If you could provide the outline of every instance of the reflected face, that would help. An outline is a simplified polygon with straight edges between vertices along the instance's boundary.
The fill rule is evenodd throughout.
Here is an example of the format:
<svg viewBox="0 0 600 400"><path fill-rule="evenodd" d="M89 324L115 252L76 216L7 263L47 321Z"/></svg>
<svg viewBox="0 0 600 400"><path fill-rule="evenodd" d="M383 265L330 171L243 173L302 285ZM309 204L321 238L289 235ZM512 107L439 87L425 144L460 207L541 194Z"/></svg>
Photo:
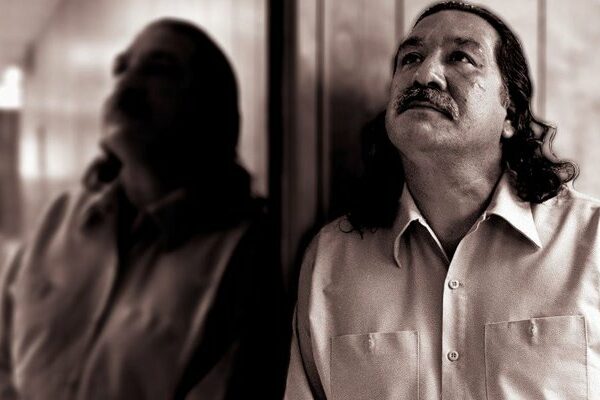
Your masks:
<svg viewBox="0 0 600 400"><path fill-rule="evenodd" d="M500 139L506 114L505 98L501 76L495 57L495 47L499 39L497 32L488 22L476 15L460 11L451 10L438 12L426 17L418 23L399 47L386 116L386 127L391 141L404 156L416 153L433 154L437 151L463 153L477 151L498 153L500 149Z"/></svg>
<svg viewBox="0 0 600 400"><path fill-rule="evenodd" d="M107 99L104 107L103 120L105 134L100 144L123 162L151 162L161 156L161 148L178 138L173 135L189 127L190 121L186 121L192 98L191 81L192 77L191 64L194 47L189 39L164 27L154 25L147 28L139 34L129 48L115 59L113 70L115 82L112 94Z"/></svg>

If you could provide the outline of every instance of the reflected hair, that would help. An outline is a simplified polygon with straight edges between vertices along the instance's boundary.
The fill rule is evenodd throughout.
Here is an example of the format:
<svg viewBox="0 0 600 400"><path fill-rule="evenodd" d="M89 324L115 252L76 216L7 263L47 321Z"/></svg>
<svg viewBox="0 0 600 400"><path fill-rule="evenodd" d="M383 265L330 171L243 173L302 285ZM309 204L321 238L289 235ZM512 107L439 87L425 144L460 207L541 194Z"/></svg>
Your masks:
<svg viewBox="0 0 600 400"><path fill-rule="evenodd" d="M214 154L219 154L222 159L231 160L236 159L236 149L239 137L240 118L238 106L238 91L236 77L230 62L225 54L209 35L196 25L185 20L174 18L161 18L149 24L144 30L156 27L167 29L190 40L193 45L193 52L191 61L192 77L192 90L197 90L203 99L196 109L192 108L192 118L204 118L206 123L207 132L198 132L198 136L211 134L217 148Z"/></svg>
<svg viewBox="0 0 600 400"><path fill-rule="evenodd" d="M507 25L497 16L483 7L456 1L436 3L423 12L417 19L414 26L426 17L441 11L450 10L462 11L477 15L486 21L497 31L499 38L495 48L495 55L502 79L504 101L507 107L507 116L516 132L510 139L502 138L502 162L518 195L522 200L533 203L541 203L558 195L568 182L574 180L578 173L578 167L572 162L558 159L552 151L551 145L556 131L554 127L533 115L531 108L531 102L533 87L527 62L520 41ZM373 230L379 228L391 227L396 216L399 198L404 184L404 174L399 153L389 139L385 127L385 114L383 111L364 127L362 134L362 152L364 171L356 198L347 216L354 230L361 232L366 229ZM394 73L397 63L398 52L394 58Z"/></svg>

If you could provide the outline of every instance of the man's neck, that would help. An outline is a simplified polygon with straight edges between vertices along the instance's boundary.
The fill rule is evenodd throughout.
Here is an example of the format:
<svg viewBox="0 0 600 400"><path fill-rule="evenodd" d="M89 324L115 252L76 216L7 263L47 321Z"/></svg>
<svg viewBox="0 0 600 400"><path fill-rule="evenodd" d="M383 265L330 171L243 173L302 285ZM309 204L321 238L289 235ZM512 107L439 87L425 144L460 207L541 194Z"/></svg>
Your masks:
<svg viewBox="0 0 600 400"><path fill-rule="evenodd" d="M459 159L452 159L441 157L415 158L408 160L403 157L406 184L419 209L435 233L447 255L451 259L458 245L488 205L495 187L502 173L499 158L486 160L475 160L471 158Z"/></svg>

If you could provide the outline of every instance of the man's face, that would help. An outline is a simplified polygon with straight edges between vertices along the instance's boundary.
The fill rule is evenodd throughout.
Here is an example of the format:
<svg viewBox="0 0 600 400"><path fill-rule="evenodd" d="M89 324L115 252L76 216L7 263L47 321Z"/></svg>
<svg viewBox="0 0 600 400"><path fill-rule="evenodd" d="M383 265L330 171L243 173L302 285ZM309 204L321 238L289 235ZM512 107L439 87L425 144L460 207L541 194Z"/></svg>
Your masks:
<svg viewBox="0 0 600 400"><path fill-rule="evenodd" d="M500 151L500 138L506 116L506 108L504 104L501 75L495 59L495 46L498 41L498 35L494 28L479 16L461 11L449 10L433 14L420 21L400 46L391 88L391 96L387 109L386 126L390 139L404 157L408 157L420 154L431 156L439 152L461 155L479 153L497 157Z"/></svg>
<svg viewBox="0 0 600 400"><path fill-rule="evenodd" d="M127 50L116 57L113 72L115 83L113 91L106 101L104 108L103 119L105 134L100 143L108 151L125 163L137 163L146 164L156 162L166 147L181 139L178 135L189 134L191 120L188 118L192 92L191 87L191 58L194 50L192 42L187 38L166 28L154 25L142 31Z"/></svg>

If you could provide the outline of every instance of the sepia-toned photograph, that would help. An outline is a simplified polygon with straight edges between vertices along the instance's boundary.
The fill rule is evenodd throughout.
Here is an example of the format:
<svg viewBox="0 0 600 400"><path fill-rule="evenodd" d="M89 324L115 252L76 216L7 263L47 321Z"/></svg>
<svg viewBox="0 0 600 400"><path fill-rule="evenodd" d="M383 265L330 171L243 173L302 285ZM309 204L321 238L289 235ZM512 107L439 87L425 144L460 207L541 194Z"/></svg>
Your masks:
<svg viewBox="0 0 600 400"><path fill-rule="evenodd" d="M0 0L0 400L600 400L600 173L600 0Z"/></svg>

